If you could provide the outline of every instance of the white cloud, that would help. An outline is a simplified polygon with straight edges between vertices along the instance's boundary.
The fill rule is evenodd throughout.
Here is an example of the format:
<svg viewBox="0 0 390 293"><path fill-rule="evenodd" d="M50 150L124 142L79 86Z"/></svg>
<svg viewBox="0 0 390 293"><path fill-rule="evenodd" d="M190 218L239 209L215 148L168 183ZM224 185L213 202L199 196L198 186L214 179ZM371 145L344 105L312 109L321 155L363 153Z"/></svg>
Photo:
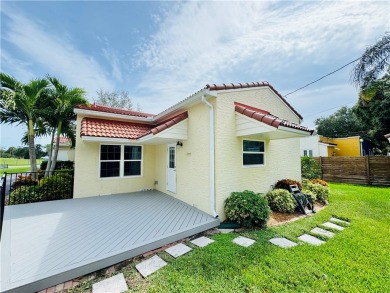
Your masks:
<svg viewBox="0 0 390 293"><path fill-rule="evenodd" d="M85 89L90 95L100 88L107 89L113 89L113 81L108 78L103 69L94 58L81 52L70 42L65 39L50 32L44 23L35 22L18 12L8 7L3 5L2 9L3 17L3 26L6 25L6 29L3 28L3 33L2 38L13 45L22 52L36 64L40 66L48 73L57 77L65 83L73 87L81 87Z"/></svg>
<svg viewBox="0 0 390 293"><path fill-rule="evenodd" d="M389 27L389 4L383 2L246 2L189 2L181 3L164 14L159 20L159 30L141 47L137 56L137 65L146 69L138 89L151 99L140 103L155 112L162 110L159 105L153 105L152 101L165 96L164 105L170 105L198 90L207 83L257 81L284 71L299 72L299 67L304 66L309 67L313 64L324 64L333 63L337 60L349 60L357 57L351 55L351 51L356 52L357 56ZM242 76L253 76L252 80L242 80Z"/></svg>

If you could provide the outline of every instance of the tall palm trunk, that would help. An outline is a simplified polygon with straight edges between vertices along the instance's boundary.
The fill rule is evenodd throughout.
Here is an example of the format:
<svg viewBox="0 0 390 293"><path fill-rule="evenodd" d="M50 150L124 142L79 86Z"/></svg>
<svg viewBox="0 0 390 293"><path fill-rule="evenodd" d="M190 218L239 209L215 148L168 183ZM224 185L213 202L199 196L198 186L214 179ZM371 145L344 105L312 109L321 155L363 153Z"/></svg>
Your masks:
<svg viewBox="0 0 390 293"><path fill-rule="evenodd" d="M36 160L35 141L34 129L33 124L33 120L29 118L28 133L29 152L30 166L31 172L35 172L37 171Z"/></svg>
<svg viewBox="0 0 390 293"><path fill-rule="evenodd" d="M62 121L59 121L58 125L57 130L56 144L55 144L53 156L50 168L50 173L54 172L57 160L59 147L60 137L61 132L62 128Z"/></svg>
<svg viewBox="0 0 390 293"><path fill-rule="evenodd" d="M45 172L45 177L49 176L50 174L50 170L52 162L53 151L54 141L55 133L56 133L54 128L52 131L51 143L50 144L50 149L48 153L48 160Z"/></svg>

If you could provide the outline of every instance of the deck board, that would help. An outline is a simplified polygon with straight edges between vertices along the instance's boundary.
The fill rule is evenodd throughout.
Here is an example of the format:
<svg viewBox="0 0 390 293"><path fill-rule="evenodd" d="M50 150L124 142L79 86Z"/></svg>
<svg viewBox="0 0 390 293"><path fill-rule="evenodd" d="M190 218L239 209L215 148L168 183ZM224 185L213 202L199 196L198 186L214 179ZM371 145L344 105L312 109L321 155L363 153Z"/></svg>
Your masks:
<svg viewBox="0 0 390 293"><path fill-rule="evenodd" d="M166 194L156 191L147 191L142 192L29 204L6 207L1 247L2 260L1 265L1 292L31 292L40 290L111 265L172 242L209 229L218 225L219 221L207 214Z"/></svg>

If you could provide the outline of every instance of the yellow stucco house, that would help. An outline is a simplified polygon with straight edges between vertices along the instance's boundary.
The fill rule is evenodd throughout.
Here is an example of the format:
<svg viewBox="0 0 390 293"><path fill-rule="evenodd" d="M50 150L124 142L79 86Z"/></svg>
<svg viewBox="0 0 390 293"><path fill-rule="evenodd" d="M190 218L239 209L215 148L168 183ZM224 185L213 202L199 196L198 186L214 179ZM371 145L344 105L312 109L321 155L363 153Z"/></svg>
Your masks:
<svg viewBox="0 0 390 293"><path fill-rule="evenodd" d="M86 197L139 191L153 189L166 193L216 217L224 218L224 201L234 191L251 190L266 193L277 180L285 178L301 180L299 138L311 135L312 131L300 125L302 117L268 82L255 82L253 83L208 85L196 93L156 115L96 105L80 106L75 109L77 116L77 140L75 154L75 179L74 198Z"/></svg>

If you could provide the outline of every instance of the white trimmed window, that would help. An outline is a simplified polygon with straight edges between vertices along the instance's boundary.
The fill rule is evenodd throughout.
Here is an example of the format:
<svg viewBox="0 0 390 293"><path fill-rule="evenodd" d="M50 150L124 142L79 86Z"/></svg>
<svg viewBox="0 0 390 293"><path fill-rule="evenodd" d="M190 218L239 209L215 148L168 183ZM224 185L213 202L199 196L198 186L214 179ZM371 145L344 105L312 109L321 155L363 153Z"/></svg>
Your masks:
<svg viewBox="0 0 390 293"><path fill-rule="evenodd" d="M303 153L304 156L307 156L312 157L313 155L313 151L311 150L304 150Z"/></svg>
<svg viewBox="0 0 390 293"><path fill-rule="evenodd" d="M116 145L100 145L100 178L114 177L118 177L139 176L142 174L142 146Z"/></svg>
<svg viewBox="0 0 390 293"><path fill-rule="evenodd" d="M243 158L242 163L243 161L243 166L260 166L265 164L265 145L264 141L248 140L243 140Z"/></svg>

